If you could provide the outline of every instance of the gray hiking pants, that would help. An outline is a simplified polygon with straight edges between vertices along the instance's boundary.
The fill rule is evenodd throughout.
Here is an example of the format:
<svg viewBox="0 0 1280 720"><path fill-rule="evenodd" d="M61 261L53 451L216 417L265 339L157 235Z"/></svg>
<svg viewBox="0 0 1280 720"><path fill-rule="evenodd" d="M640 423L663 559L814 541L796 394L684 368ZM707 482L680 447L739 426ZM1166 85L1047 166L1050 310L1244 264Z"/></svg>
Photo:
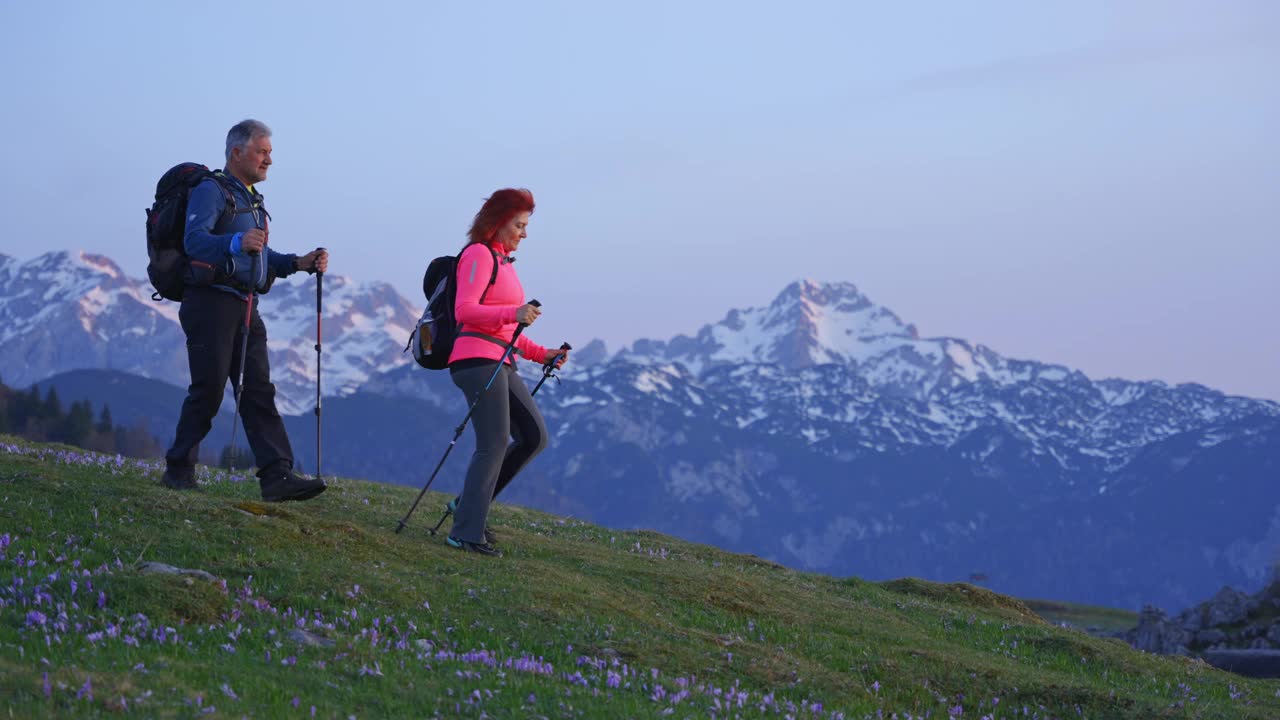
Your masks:
<svg viewBox="0 0 1280 720"><path fill-rule="evenodd" d="M477 365L471 363L449 370L454 384L462 390L468 406L480 395L472 417L476 444L450 534L457 539L474 543L483 543L488 511L492 501L522 468L547 446L548 435L544 421L524 381L509 364L504 366L486 392L485 386L494 375L496 361Z"/></svg>

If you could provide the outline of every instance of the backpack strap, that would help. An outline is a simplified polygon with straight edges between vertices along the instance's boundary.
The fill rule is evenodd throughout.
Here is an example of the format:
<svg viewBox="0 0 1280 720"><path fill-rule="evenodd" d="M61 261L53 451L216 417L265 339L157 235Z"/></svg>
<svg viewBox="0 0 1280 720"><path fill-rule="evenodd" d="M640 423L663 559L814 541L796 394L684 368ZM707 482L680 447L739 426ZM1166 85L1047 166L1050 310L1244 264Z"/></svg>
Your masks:
<svg viewBox="0 0 1280 720"><path fill-rule="evenodd" d="M490 250L493 261L493 266L489 282L477 303L482 304L490 288L495 284L499 265L499 260L495 251L491 247L485 246Z"/></svg>
<svg viewBox="0 0 1280 720"><path fill-rule="evenodd" d="M265 206L263 196L255 191L252 191L251 205L247 208L241 209L236 202L231 188L230 179L223 170L219 169L211 172L210 175L222 191L224 198L224 214L236 215L240 214L251 213L256 209L261 209L270 221L271 217Z"/></svg>
<svg viewBox="0 0 1280 720"><path fill-rule="evenodd" d="M490 288L495 284L499 265L499 260L496 252L490 247L486 245L490 252L493 259L493 267L489 283L483 291L478 301L479 304L482 304ZM505 348L506 343L493 336L475 332L463 331L464 324L459 321L457 326L459 331L456 336L479 337L496 343ZM456 277L457 268L460 264L455 264L454 272ZM462 253L460 252L458 256L458 263L460 263Z"/></svg>

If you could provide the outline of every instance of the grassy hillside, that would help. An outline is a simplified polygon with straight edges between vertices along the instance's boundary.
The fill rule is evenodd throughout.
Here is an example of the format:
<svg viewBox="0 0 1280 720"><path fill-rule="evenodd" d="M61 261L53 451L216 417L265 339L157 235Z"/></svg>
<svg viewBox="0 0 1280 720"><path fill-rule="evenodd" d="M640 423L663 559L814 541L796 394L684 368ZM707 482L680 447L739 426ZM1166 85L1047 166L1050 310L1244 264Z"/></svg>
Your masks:
<svg viewBox="0 0 1280 720"><path fill-rule="evenodd" d="M201 493L175 493L158 486L159 467L0 437L0 717L90 716L225 717L799 717L1268 718L1280 717L1280 682L1240 679L1193 661L1146 656L1121 644L1047 624L1018 601L967 585L938 585L910 579L881 584L795 572L749 556L736 555L646 532L618 532L501 504L492 519L507 556L496 560L460 553L425 533L444 497L432 494L403 535L391 531L414 494L407 488L343 480L310 504L259 504L255 484L243 476L205 475ZM147 561L207 572L214 579L145 573Z"/></svg>
<svg viewBox="0 0 1280 720"><path fill-rule="evenodd" d="M1102 632L1122 632L1132 629L1138 624L1139 614L1135 612L1112 608L1094 606L1051 600L1022 600L1032 611L1051 622L1068 625L1079 629Z"/></svg>

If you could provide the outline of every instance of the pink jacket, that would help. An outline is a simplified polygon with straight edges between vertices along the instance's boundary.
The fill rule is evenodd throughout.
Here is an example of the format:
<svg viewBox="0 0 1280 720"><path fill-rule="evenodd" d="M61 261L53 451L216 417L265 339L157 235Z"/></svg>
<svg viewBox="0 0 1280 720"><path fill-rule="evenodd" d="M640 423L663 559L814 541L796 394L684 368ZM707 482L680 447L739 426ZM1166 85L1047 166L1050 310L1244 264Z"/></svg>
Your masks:
<svg viewBox="0 0 1280 720"><path fill-rule="evenodd" d="M455 312L462 331L483 333L497 339L501 344L477 337L461 336L456 339L449 360L450 364L464 359L481 358L497 361L502 357L505 344L509 343L517 326L516 313L518 308L526 303L522 286L511 262L507 261L507 254L500 244L489 245L497 255L499 266L496 278L491 288L488 283L493 271L494 255L482 244L476 243L465 248L458 264L457 291ZM522 333L515 344L518 352L529 360L539 363L545 362L547 351L545 347L531 341ZM514 366L516 357L514 352L508 361ZM484 303L479 302L484 293Z"/></svg>

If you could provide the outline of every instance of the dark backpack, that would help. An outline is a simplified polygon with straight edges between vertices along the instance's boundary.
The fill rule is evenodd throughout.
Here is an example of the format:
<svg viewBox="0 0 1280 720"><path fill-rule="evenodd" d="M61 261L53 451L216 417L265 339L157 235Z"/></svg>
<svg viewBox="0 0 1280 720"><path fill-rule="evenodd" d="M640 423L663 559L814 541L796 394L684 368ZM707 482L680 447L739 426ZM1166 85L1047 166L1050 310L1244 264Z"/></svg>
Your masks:
<svg viewBox="0 0 1280 720"><path fill-rule="evenodd" d="M405 352L412 350L414 358L420 366L429 369L445 369L455 341L462 329L455 316L457 285L457 269L461 254L456 256L441 256L431 261L424 276L423 291L427 299L427 306L411 334ZM497 255L490 247L494 262L489 283L480 298L481 303L496 280L499 263Z"/></svg>
<svg viewBox="0 0 1280 720"><path fill-rule="evenodd" d="M189 193L206 178L214 178L224 193L226 201L224 208L235 208L235 201L221 174L210 171L207 166L196 163L181 163L166 171L157 184L154 204L147 211L146 233L149 262L146 271L155 290L151 299L158 301L163 299L181 302L191 263L185 253L184 240L187 208ZM206 268L212 275L214 268Z"/></svg>

